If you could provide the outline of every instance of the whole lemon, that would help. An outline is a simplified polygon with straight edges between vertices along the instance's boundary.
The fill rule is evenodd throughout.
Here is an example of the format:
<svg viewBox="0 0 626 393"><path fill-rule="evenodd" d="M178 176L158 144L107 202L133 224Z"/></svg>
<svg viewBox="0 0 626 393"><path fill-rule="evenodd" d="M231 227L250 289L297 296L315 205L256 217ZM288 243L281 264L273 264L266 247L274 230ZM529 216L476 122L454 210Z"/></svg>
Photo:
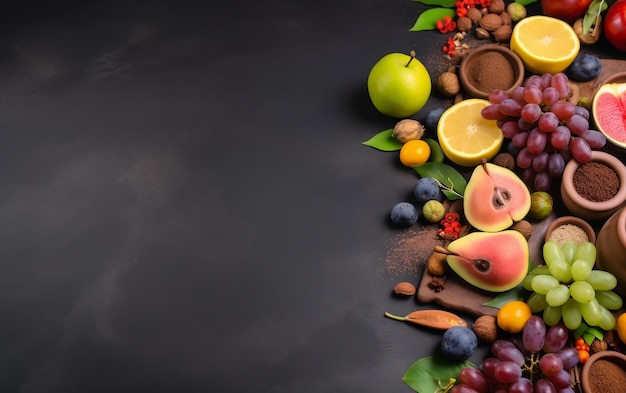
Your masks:
<svg viewBox="0 0 626 393"><path fill-rule="evenodd" d="M410 117L416 113L426 104L431 92L431 78L425 66L416 58L413 50L410 55L399 53L391 53L386 55L377 62L370 71L368 78L368 92L373 105L383 114L397 118L405 118Z"/></svg>
<svg viewBox="0 0 626 393"><path fill-rule="evenodd" d="M514 300L507 303L500 308L496 316L497 323L500 328L505 331L514 334L520 333L523 329L526 323L532 315L532 312L530 308L525 302L518 300Z"/></svg>

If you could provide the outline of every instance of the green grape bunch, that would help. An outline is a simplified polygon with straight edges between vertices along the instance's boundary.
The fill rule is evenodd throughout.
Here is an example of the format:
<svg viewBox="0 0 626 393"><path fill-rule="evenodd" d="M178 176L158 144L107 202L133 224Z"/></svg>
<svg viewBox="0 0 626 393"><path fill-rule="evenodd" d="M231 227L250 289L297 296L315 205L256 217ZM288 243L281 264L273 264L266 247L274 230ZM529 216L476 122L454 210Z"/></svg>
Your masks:
<svg viewBox="0 0 626 393"><path fill-rule="evenodd" d="M611 311L621 309L624 300L613 290L617 285L617 278L612 274L602 270L594 269L596 254L596 249L594 244L590 242L584 242L577 245L573 242L566 242L561 245L555 241L551 240L544 243L542 252L545 265L540 265L531 270L523 282L523 287L531 293L526 302L534 313L542 313L542 317L547 325L553 326L562 321L569 330L576 330L583 321L590 326L595 326L607 331L615 328L616 320Z"/></svg>

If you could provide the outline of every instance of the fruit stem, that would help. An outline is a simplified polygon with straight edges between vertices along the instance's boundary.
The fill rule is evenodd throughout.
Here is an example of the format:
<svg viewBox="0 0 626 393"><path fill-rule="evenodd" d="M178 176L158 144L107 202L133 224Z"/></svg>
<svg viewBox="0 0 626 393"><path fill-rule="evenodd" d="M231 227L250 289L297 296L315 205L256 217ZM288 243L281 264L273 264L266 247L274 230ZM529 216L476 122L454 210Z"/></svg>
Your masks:
<svg viewBox="0 0 626 393"><path fill-rule="evenodd" d="M405 67L408 67L412 60L415 59L416 53L414 50L411 50L409 56L410 54L410 58L409 60L406 64Z"/></svg>
<svg viewBox="0 0 626 393"><path fill-rule="evenodd" d="M389 318L400 321L407 321L407 318L405 317L399 316L386 312L385 311L384 315Z"/></svg>
<svg viewBox="0 0 626 393"><path fill-rule="evenodd" d="M444 386L442 384L440 379L437 379L438 384L439 388L435 390L435 393L446 393L448 392L454 387L456 380L455 378L450 378L448 384Z"/></svg>
<svg viewBox="0 0 626 393"><path fill-rule="evenodd" d="M438 245L434 246L434 251L440 253L447 255L453 255L455 254L451 252L445 248Z"/></svg>

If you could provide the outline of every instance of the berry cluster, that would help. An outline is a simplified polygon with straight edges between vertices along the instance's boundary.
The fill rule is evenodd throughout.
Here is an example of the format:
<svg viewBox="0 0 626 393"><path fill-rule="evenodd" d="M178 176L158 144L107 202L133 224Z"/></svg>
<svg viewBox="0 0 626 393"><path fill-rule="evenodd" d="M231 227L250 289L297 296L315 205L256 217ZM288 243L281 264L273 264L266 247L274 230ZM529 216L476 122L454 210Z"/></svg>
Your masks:
<svg viewBox="0 0 626 393"><path fill-rule="evenodd" d="M458 238L462 227L459 214L450 212L446 214L440 223L440 227L438 230L438 235L443 238L447 240L454 240Z"/></svg>
<svg viewBox="0 0 626 393"><path fill-rule="evenodd" d="M467 15L469 9L477 7L487 8L491 4L491 0L461 0L455 2L456 11L457 17L463 17Z"/></svg>

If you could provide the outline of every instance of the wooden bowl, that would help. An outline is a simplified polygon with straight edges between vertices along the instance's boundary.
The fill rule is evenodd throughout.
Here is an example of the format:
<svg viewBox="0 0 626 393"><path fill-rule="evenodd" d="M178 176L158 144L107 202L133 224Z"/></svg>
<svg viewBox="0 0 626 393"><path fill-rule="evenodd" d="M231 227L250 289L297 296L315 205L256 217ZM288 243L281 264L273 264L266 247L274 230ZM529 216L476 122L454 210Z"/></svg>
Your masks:
<svg viewBox="0 0 626 393"><path fill-rule="evenodd" d="M609 361L616 372L616 373L610 375L620 381L617 386L614 386L612 391L623 391L626 378L626 355L615 351L606 350L606 351L598 352L591 356L583 366L581 376L581 384L585 393L607 393L607 389L597 389L596 386L604 386L601 384L596 385L594 378L603 378L602 382L605 383L609 380L606 375L596 374L597 370L596 367L598 367L600 362Z"/></svg>
<svg viewBox="0 0 626 393"><path fill-rule="evenodd" d="M513 51L503 46L495 44L486 44L475 49L462 60L459 69L459 77L464 90L470 95L476 98L481 98L486 99L491 91L484 91L477 87L475 81L477 76L472 73L475 63L489 53L497 53L503 55L508 62L513 72L514 78L514 83L510 86L501 86L499 90L504 90L510 94L514 88L522 85L524 79L525 73L524 65L520 57Z"/></svg>
<svg viewBox="0 0 626 393"><path fill-rule="evenodd" d="M596 234L594 230L590 224L584 220L578 217L572 216L561 216L553 221L548 227L545 234L545 239L546 243L550 238L554 230L559 227L563 225L574 225L580 228L584 231L587 236L589 242L595 244L596 240Z"/></svg>

